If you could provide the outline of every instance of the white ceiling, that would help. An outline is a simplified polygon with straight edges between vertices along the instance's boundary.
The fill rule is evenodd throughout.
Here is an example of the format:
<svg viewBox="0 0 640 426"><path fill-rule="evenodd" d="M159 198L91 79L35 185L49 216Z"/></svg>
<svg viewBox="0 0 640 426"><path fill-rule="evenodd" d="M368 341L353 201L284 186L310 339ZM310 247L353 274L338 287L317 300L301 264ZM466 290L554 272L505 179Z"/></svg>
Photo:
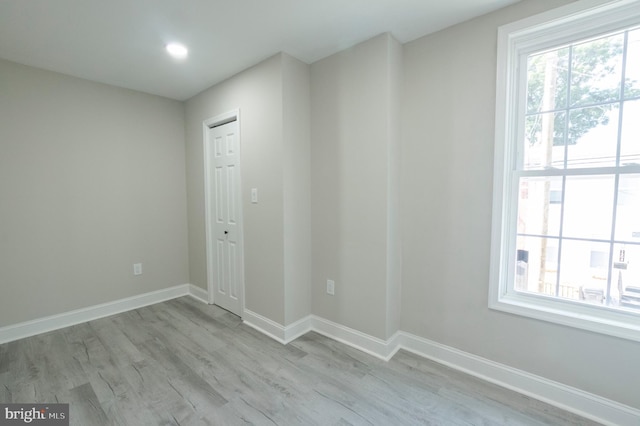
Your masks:
<svg viewBox="0 0 640 426"><path fill-rule="evenodd" d="M0 0L0 58L83 78L180 100L184 100L250 66L279 52L283 51L305 62L310 63L384 32L390 32L403 43L513 3L520 0ZM188 46L190 52L187 61L179 62L167 56L163 48L169 41L179 41Z"/></svg>

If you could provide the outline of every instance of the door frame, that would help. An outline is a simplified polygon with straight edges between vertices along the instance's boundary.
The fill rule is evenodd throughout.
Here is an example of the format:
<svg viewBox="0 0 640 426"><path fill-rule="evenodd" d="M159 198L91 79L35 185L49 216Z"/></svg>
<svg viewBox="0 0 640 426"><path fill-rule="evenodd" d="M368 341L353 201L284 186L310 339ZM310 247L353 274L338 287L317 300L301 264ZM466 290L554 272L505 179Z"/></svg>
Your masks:
<svg viewBox="0 0 640 426"><path fill-rule="evenodd" d="M244 268L244 236L243 227L244 223L243 208L242 184L241 179L241 142L240 109L235 109L204 120L202 125L203 131L204 183L205 217L206 253L206 268L208 303L213 305L215 301L214 276L214 266L215 252L212 239L215 234L212 219L214 213L211 204L211 186L212 166L209 161L210 156L209 131L212 128L236 121L238 125L237 139L238 147L237 165L238 174L237 178L238 212L239 217L238 226L238 238L241 242L241 258L239 267L239 271L240 315L241 319L244 315L245 301Z"/></svg>

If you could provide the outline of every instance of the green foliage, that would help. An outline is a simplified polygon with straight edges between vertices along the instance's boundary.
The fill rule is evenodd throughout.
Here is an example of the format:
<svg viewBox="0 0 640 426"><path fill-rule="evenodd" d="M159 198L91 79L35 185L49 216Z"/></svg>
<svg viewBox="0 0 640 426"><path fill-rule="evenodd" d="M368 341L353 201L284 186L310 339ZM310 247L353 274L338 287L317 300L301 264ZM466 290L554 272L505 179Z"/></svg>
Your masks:
<svg viewBox="0 0 640 426"><path fill-rule="evenodd" d="M542 124L542 116L545 93L545 73L551 71L549 78L553 86L550 99L546 100L546 111L570 108L569 125L566 127L566 113L558 112L554 114L553 129L553 145L575 144L586 133L595 127L608 124L608 114L614 106L611 102L618 100L620 96L620 71L622 63L623 35L616 35L610 37L564 48L530 57L528 61L527 79L527 113L531 114L526 121L527 140L532 144L539 140ZM569 76L569 63L571 59L571 68Z"/></svg>

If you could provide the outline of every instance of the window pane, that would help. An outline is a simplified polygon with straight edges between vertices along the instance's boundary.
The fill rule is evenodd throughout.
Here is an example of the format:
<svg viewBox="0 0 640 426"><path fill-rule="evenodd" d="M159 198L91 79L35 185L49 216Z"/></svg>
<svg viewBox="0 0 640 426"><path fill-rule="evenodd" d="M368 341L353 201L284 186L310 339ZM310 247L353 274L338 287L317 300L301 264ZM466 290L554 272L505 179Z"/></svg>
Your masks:
<svg viewBox="0 0 640 426"><path fill-rule="evenodd" d="M619 179L616 218L616 226L615 239L618 241L640 242L640 176L636 175L621 175Z"/></svg>
<svg viewBox="0 0 640 426"><path fill-rule="evenodd" d="M571 72L571 93L570 97L572 106L595 104L611 101L619 99L624 38L623 33L594 40L574 46L572 51Z"/></svg>
<svg viewBox="0 0 640 426"><path fill-rule="evenodd" d="M564 168L565 145L566 112L548 113L536 114L526 117L525 131L524 170L551 168Z"/></svg>
<svg viewBox="0 0 640 426"><path fill-rule="evenodd" d="M640 165L640 100L628 101L624 103L622 130L620 165L636 164Z"/></svg>
<svg viewBox="0 0 640 426"><path fill-rule="evenodd" d="M614 248L614 261L612 271L612 282L611 291L612 305L636 310L640 309L640 246L617 244Z"/></svg>
<svg viewBox="0 0 640 426"><path fill-rule="evenodd" d="M520 291L532 292L540 294L555 295L555 288L557 279L558 239L531 237L526 237L522 236L517 238L516 266L515 275L515 290Z"/></svg>
<svg viewBox="0 0 640 426"><path fill-rule="evenodd" d="M616 160L619 116L619 104L606 104L594 107L580 108L571 111L569 121L569 132L567 140L568 147L567 154L567 168L604 167L616 165Z"/></svg>
<svg viewBox="0 0 640 426"><path fill-rule="evenodd" d="M562 193L562 179L558 177L542 177L540 178L521 178L520 185L518 211L518 234L524 234L546 236L559 236Z"/></svg>
<svg viewBox="0 0 640 426"><path fill-rule="evenodd" d="M562 49L548 52L529 57L527 61L527 112L531 113L543 111L549 111L566 107L568 72L568 67L569 47Z"/></svg>
<svg viewBox="0 0 640 426"><path fill-rule="evenodd" d="M563 240L561 250L560 276L559 297L569 299L579 300L590 303L603 304L606 298L607 290L608 266L610 245L606 243L583 241Z"/></svg>
<svg viewBox="0 0 640 426"><path fill-rule="evenodd" d="M578 238L601 239L610 240L612 228L614 177L607 174L607 176L575 176L566 178L563 226L563 236Z"/></svg>
<svg viewBox="0 0 640 426"><path fill-rule="evenodd" d="M628 33L627 57L626 61L625 80L626 84L625 91L625 98L640 97L640 29Z"/></svg>

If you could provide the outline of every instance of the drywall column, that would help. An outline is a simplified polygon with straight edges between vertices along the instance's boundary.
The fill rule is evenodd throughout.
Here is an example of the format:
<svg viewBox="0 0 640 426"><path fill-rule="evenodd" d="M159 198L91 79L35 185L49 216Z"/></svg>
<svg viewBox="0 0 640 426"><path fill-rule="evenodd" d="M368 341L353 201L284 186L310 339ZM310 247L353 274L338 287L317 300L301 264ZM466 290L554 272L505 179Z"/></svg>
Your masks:
<svg viewBox="0 0 640 426"><path fill-rule="evenodd" d="M388 325L390 315L394 316L392 323L397 325L397 307L399 279L397 225L398 216L390 192L398 184L393 174L397 172L396 146L398 130L392 110L398 103L392 100L399 90L391 82L391 77L399 78L398 46L387 33L312 64L311 69L311 122L312 254L312 310L314 314L381 339L387 339L393 328ZM327 279L335 280L335 296L329 295L325 292Z"/></svg>
<svg viewBox="0 0 640 426"><path fill-rule="evenodd" d="M387 73L389 94L388 109L388 118L387 159L388 163L387 206L387 265L386 302L387 306L386 323L386 336L387 340L400 330L401 316L402 249L400 186L400 175L401 147L400 110L402 97L403 57L403 46L392 37L388 35L388 75Z"/></svg>
<svg viewBox="0 0 640 426"><path fill-rule="evenodd" d="M310 160L310 66L286 54L282 54L283 106L283 194L284 203L283 210L284 244L284 280L285 314L284 325L289 325L311 314L311 296L310 291L311 269L311 227Z"/></svg>

